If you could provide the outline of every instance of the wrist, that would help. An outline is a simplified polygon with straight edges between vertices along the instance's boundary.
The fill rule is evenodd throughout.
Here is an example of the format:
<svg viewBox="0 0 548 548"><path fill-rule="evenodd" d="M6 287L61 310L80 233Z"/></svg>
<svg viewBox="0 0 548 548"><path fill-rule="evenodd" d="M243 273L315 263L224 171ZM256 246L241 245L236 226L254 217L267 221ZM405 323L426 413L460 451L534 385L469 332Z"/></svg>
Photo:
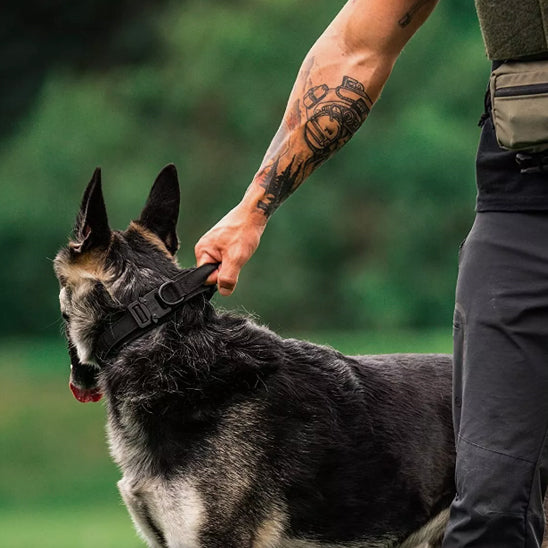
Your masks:
<svg viewBox="0 0 548 548"><path fill-rule="evenodd" d="M262 227L266 226L269 217L264 210L260 208L258 204L265 198L265 191L259 184L254 181L249 187L241 201L236 207L240 214L245 219L246 223Z"/></svg>

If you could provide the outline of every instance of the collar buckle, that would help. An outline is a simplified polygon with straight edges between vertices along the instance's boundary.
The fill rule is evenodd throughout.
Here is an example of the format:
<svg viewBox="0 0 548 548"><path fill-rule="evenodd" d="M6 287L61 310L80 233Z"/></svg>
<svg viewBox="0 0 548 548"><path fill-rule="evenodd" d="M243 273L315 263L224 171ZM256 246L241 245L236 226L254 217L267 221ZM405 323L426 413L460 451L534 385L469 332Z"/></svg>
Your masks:
<svg viewBox="0 0 548 548"><path fill-rule="evenodd" d="M152 322L152 315L150 311L147 306L139 301L135 301L128 305L127 309L138 326L140 328L145 328L149 326Z"/></svg>
<svg viewBox="0 0 548 548"><path fill-rule="evenodd" d="M166 302L162 298L157 288L129 304L127 309L130 314L139 328L143 329L149 327L152 323L156 324L162 318L172 311L172 303Z"/></svg>

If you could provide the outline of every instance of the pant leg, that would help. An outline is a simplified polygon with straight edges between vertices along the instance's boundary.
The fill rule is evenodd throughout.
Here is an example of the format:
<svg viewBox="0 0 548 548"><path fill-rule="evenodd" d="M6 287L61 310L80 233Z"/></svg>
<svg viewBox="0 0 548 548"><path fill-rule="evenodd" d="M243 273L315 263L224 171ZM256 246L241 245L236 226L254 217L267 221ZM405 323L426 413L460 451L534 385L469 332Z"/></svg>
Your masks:
<svg viewBox="0 0 548 548"><path fill-rule="evenodd" d="M523 213L488 212L479 214L461 251L455 309L454 420L457 449L456 482L457 494L451 506L450 517L443 544L444 548L532 548L541 546L544 524L542 503L546 487L548 460L546 437L548 422L548 213Z"/></svg>

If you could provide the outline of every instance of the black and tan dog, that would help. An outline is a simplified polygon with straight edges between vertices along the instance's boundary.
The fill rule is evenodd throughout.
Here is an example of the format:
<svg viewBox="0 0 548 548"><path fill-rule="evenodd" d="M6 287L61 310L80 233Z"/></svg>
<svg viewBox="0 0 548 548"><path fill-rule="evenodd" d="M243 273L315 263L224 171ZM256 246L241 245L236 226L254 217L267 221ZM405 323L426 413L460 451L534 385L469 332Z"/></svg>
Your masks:
<svg viewBox="0 0 548 548"><path fill-rule="evenodd" d="M451 422L450 357L443 355L391 355L348 357L326 347L298 340L284 339L244 317L216 312L209 301L211 290L202 284L214 267L181 270L173 259L179 244L175 230L179 207L179 190L175 168L168 165L158 176L140 218L123 231L110 231L97 170L85 193L72 241L56 255L55 265L72 362L71 387L79 401L96 401L104 393L108 411L108 433L112 455L124 474L118 486L138 530L150 546L181 548L352 548L438 545L453 494L454 443Z"/></svg>

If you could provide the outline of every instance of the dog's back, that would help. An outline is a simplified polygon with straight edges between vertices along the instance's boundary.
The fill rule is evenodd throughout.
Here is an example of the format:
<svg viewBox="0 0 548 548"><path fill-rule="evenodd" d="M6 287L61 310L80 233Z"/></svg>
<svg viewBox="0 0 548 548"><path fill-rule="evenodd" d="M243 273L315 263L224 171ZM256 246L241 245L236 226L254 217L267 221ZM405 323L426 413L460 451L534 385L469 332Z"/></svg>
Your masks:
<svg viewBox="0 0 548 548"><path fill-rule="evenodd" d="M296 422L296 428L282 437L283 459L280 468L292 472L287 480L286 496L291 535L295 538L314 538L337 545L359 539L367 546L381 545L385 542L397 544L448 507L453 495L454 442L451 419L451 358L439 355L392 355L345 358L329 350L291 340L292 350L304 352L308 359L298 359L289 366L287 374L292 380L297 393L292 396L288 390L272 391L276 400L268 410L269 415L276 417L279 424ZM283 372L281 382L286 382Z"/></svg>
<svg viewBox="0 0 548 548"><path fill-rule="evenodd" d="M105 379L105 390L118 405L111 409L111 435L113 454L126 475L120 487L135 520L151 544L175 546L230 547L396 546L447 508L453 495L453 439L450 404L450 357L442 355L397 355L346 357L329 348L295 340L285 340L245 320L220 316L201 335L220 351L201 378L187 385L188 368L199 369L183 351L193 343L179 337L176 362L162 354L156 355L157 367L150 365L151 345L137 350L138 356L126 356L119 368L114 367ZM161 344L173 354L169 333L165 333ZM150 379L139 365L140 360L149 361ZM211 341L212 332L223 333L217 341ZM210 345L202 351L212 358ZM165 385L159 387L161 369Z"/></svg>

